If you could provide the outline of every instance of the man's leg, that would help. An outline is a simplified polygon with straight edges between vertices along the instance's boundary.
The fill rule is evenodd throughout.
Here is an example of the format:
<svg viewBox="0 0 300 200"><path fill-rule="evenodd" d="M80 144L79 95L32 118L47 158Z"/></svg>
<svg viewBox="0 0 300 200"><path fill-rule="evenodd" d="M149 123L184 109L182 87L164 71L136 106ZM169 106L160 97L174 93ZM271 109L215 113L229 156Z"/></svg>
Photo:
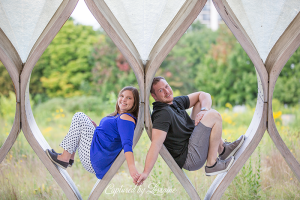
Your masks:
<svg viewBox="0 0 300 200"><path fill-rule="evenodd" d="M201 110L201 103L199 102L195 104L192 110L191 115L191 119L194 120L195 120L196 116ZM221 154L222 153L224 149L223 144L223 142L222 137L219 141L217 153L218 151L218 154ZM221 127L220 129L221 133L220 133L222 136L222 119L220 114L216 111L217 112L216 115L218 114L219 116L216 117L220 117L221 121ZM210 128L212 128L211 126L207 126L205 123L204 125ZM214 118L215 117L211 115L208 117L210 117ZM214 144L218 142L216 141L214 141ZM205 113L204 117L206 115ZM208 112L210 111L205 111ZM202 121L200 122L203 123ZM211 110L213 110L212 108ZM202 120L203 118L204 118L203 116Z"/></svg>
<svg viewBox="0 0 300 200"><path fill-rule="evenodd" d="M224 171L227 171L233 162L234 158L232 157L240 147L244 140L244 135L239 138L239 139L232 143L224 143L222 139L222 118L220 114L215 110L211 109L205 113L203 117L200 121L203 125L211 129L209 141L209 145L207 157L206 170L205 170L207 175L214 175ZM197 103L193 109L191 116L194 120L196 116L201 109L200 103ZM221 160L217 160L218 154ZM214 167L215 169L211 168Z"/></svg>
<svg viewBox="0 0 300 200"><path fill-rule="evenodd" d="M203 117L200 122L207 127L212 128L210 137L208 154L207 161L207 166L211 166L215 164L218 156L218 152L220 155L224 149L223 145L222 147L223 142L222 137L222 118L220 114L215 110L211 109L211 110L205 112L207 112Z"/></svg>
<svg viewBox="0 0 300 200"><path fill-rule="evenodd" d="M220 138L218 137L222 137L222 120L221 116L218 112L214 110L216 112L213 114L209 113L209 116L204 115L201 121L200 122L204 125L208 127L212 128L212 130L210 140L210 145L209 152L207 160L209 161L207 163L209 167L209 165L214 157L215 153L215 148L218 143L218 148L217 152L221 156L219 157L221 160L225 160L234 155L241 146L243 143L245 139L245 135L240 136L237 140L231 143L229 142L224 143L224 141ZM191 119L195 120L196 116L201 110L201 106L200 102L199 102L194 105L191 115ZM214 145L214 147L211 147L211 145ZM207 112L207 113L211 110L205 112Z"/></svg>
<svg viewBox="0 0 300 200"><path fill-rule="evenodd" d="M193 132L189 140L188 151L188 155L183 168L190 171L194 171L200 169L204 165L205 161L207 165L205 168L206 175L215 175L227 171L230 167L234 160L232 156L227 160L221 160L217 159L218 153L219 147L220 149L219 143L221 142L222 128L222 120L220 114L214 110L210 110L206 112L203 118L203 122L200 121L193 131ZM223 145L220 151L224 149Z"/></svg>

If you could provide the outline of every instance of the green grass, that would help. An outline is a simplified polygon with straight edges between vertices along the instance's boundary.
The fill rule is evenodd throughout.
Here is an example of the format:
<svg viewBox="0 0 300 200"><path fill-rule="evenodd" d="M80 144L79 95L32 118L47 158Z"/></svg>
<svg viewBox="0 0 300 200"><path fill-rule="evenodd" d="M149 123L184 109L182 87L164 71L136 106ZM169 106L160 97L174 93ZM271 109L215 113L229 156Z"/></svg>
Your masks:
<svg viewBox="0 0 300 200"><path fill-rule="evenodd" d="M257 148L237 176L226 190L221 199L300 199L300 184L290 169L266 132ZM66 196L34 152L21 132L16 142L0 166L0 199L66 199ZM61 151L59 144L67 133L73 114L78 111L82 111L88 114L97 124L107 114L115 109L113 103L104 104L95 97L78 97L71 99L53 99L45 103L35 106L33 111L38 125L45 138L53 149ZM161 157L159 156L153 170L143 186L135 189L128 171L126 161L121 167L110 183L108 188L101 194L100 199L189 199L189 196ZM279 104L274 111L274 115L278 129L283 139L296 158L300 162L300 127L299 123L300 113L298 107L292 108L285 108ZM229 105L228 108L218 109L223 118L223 131L224 139L231 141L236 139L247 130L254 112L253 108L248 107L245 113L233 113ZM85 171L76 155L74 167L67 169L84 199L88 198L90 192L97 180L95 176ZM185 171L185 172L203 200L208 189L215 177L206 177L203 168L193 172ZM134 151L137 170L142 173L147 152L151 142L144 131ZM5 115L5 112L14 112L12 108L16 105L6 103L6 109L2 113L0 121L0 146L4 142L13 123L11 119L13 115ZM161 188L175 189L174 193L160 195L155 195L149 192L155 183ZM287 126L283 126L279 116L283 113L293 113L295 117L295 122ZM133 188L134 193L127 193L105 194L117 192L112 189L121 188ZM88 104L90 100L94 105Z"/></svg>

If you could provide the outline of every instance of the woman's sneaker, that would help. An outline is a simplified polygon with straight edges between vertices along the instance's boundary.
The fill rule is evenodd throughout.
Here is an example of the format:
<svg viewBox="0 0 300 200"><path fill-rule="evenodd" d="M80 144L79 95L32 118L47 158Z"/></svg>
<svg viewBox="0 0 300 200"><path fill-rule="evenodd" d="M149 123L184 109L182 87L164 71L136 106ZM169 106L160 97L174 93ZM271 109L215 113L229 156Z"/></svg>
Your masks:
<svg viewBox="0 0 300 200"><path fill-rule="evenodd" d="M232 165L234 161L234 157L232 156L226 160L221 160L219 159L218 158L216 163L213 167L209 167L205 166L205 172L207 176L211 176L216 175L221 173L226 172L229 170Z"/></svg>
<svg viewBox="0 0 300 200"><path fill-rule="evenodd" d="M64 162L57 159L57 154L54 153L48 149L46 151L47 156L51 159L52 162L64 169L65 169L67 168L69 164L68 162Z"/></svg>
<svg viewBox="0 0 300 200"><path fill-rule="evenodd" d="M225 142L224 141L223 146L225 149L224 153L221 155L219 155L219 157L221 160L225 160L232 156L236 155L235 154L241 146L243 143L245 139L245 135L240 136L236 141L235 141L231 143L229 142Z"/></svg>

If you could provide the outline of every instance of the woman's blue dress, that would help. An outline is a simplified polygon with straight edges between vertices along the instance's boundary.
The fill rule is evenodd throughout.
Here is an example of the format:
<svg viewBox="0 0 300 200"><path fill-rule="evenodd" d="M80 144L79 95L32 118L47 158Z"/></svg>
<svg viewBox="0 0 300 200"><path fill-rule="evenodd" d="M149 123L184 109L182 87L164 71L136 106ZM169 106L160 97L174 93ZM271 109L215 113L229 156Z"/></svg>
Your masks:
<svg viewBox="0 0 300 200"><path fill-rule="evenodd" d="M104 117L101 121L98 127L95 129L91 145L90 154L91 163L94 170L98 179L102 179L111 166L114 161L122 149L124 149L124 153L129 151L132 152L132 144L135 126L136 126L134 122L126 120L120 119L121 114L117 114L116 116L108 117ZM136 118L132 114L128 113L123 113L132 116L136 122Z"/></svg>

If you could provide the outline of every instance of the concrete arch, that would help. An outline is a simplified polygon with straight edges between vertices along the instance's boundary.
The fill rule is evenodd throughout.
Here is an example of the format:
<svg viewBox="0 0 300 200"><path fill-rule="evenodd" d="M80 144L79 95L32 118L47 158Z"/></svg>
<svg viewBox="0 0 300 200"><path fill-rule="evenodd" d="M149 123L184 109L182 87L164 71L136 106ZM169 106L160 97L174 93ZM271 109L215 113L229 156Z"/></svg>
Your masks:
<svg viewBox="0 0 300 200"><path fill-rule="evenodd" d="M272 111L272 97L276 81L282 68L289 58L299 45L299 13L286 29L272 48L267 57L264 64L255 46L247 33L241 23L242 19L237 17L229 5L227 1L217 0L213 0L215 6L225 22L244 49L252 61L257 71L258 85L258 96L257 104L254 116L246 134L250 134L252 138L250 142L246 140L246 142L239 151L236 157L237 159L232 167L228 172L218 176L213 183L206 195L205 199L220 199L226 189L255 149L259 143L266 129L267 129L276 146L284 157L289 165L296 175L299 181L299 175L300 171L299 164L290 152L286 150L287 148L279 135L274 122Z"/></svg>
<svg viewBox="0 0 300 200"><path fill-rule="evenodd" d="M30 76L33 69L36 63L42 54L58 32L65 22L69 17L77 4L78 0L64 0L59 6L50 20L47 25L41 33L31 49L26 62L22 64L22 71L20 75L20 93L21 111L21 115L22 129L25 136L30 145L43 163L69 199L82 199L80 194L77 188L72 180L66 171L59 168L54 165L44 152L45 148L50 148L50 147L46 140L45 140L38 127L33 116L29 100L29 88Z"/></svg>
<svg viewBox="0 0 300 200"><path fill-rule="evenodd" d="M199 14L206 2L197 0L186 1L181 8L172 21L164 31L154 46L149 55L149 56L145 66L135 46L127 34L109 8L106 4L104 0L84 0L92 13L109 36L124 55L131 66L138 80L141 92L142 110L140 114L144 116L145 128L151 140L151 121L149 111L149 93L150 89L149 86L156 71L159 67L161 63L189 26ZM178 166L164 146L160 153L192 199L200 199L195 189L185 174ZM110 176L109 179L110 180L124 161L124 157L118 165L114 165L118 160L121 155L121 153L109 171L101 181L98 181L91 193L89 199L97 199L105 188L109 182L106 177Z"/></svg>
<svg viewBox="0 0 300 200"><path fill-rule="evenodd" d="M16 97L16 109L14 122L10 132L7 138L4 143L0 149L0 163L1 163L13 145L17 138L21 128L20 125L21 116L20 107L20 89L19 76L21 71L22 63L15 49L2 30L1 28L0 31L0 59L6 68L12 80L14 86Z"/></svg>

